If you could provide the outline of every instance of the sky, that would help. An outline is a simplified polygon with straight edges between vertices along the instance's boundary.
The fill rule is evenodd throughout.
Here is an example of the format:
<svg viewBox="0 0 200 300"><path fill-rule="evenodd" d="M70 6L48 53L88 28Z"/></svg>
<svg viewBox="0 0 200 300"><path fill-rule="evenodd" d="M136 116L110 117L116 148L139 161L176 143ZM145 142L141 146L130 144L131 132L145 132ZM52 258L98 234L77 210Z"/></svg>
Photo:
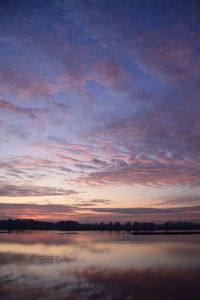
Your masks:
<svg viewBox="0 0 200 300"><path fill-rule="evenodd" d="M200 2L193 0L72 0L0 0L0 7L0 218L33 218L39 220L75 220L80 222L151 221L158 222L183 220L200 221L200 42Z"/></svg>

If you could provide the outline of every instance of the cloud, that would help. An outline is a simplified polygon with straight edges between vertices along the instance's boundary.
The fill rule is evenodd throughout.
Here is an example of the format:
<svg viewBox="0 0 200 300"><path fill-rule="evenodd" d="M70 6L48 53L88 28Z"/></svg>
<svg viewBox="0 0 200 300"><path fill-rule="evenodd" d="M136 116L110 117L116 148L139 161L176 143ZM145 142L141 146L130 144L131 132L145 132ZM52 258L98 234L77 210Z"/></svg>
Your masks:
<svg viewBox="0 0 200 300"><path fill-rule="evenodd" d="M84 222L95 222L98 220L108 222L112 221L127 222L127 220L135 220L143 222L156 222L184 220L188 220L198 222L200 214L200 206L192 206L170 207L166 208L132 207L127 208L127 207L122 208L116 207L100 207L97 205L109 205L113 203L113 201L104 199L92 199L88 200L74 201L72 205L58 204L53 204L9 203L0 203L0 211L1 209L0 217L1 219L14 218L24 218L54 221L70 219L77 220ZM69 195L73 195L73 191L69 191Z"/></svg>
<svg viewBox="0 0 200 300"><path fill-rule="evenodd" d="M100 185L144 185L158 187L185 185L191 190L200 183L200 174L199 79L199 61L198 4L178 1L172 5L171 1L165 1L156 5L150 1L143 3L131 1L103 1L58 1L51 1L51 5L42 5L37 0L31 7L25 2L20 6L4 2L0 21L2 29L1 38L2 59L1 63L0 80L2 96L0 100L1 138L1 154L2 180L17 186L22 182L35 184L41 180L40 184L50 185L53 179L60 185L67 181L71 184ZM37 159L25 159L26 154L30 156L34 152ZM43 146L34 149L29 147L29 143ZM53 152L48 154L52 158L45 161L46 151ZM69 162L72 169L65 168Z"/></svg>
<svg viewBox="0 0 200 300"><path fill-rule="evenodd" d="M179 207L170 206L165 208L149 207L97 207L91 208L91 211L97 213L100 220L105 220L106 222L113 221L118 222L116 221L126 222L132 220L142 222L154 222L158 223L161 222L182 220L183 221L187 220L190 221L199 222L200 212L200 205L189 206L189 202L187 206L177 206Z"/></svg>
<svg viewBox="0 0 200 300"><path fill-rule="evenodd" d="M59 189L59 188L40 186L32 186L9 184L7 184L3 183L5 184L0 184L0 196L18 197L41 196L45 196L68 195L72 195L77 194L77 192L73 190Z"/></svg>
<svg viewBox="0 0 200 300"><path fill-rule="evenodd" d="M13 179L17 185L17 180L23 180L23 182L29 182L32 184L34 184L48 176L48 178L56 176L63 176L72 171L71 169L65 167L56 161L47 159L40 157L33 157L26 155L27 156L10 157L1 161L0 165L3 177L2 179L8 183L13 184ZM32 146L29 150L28 152L32 151Z"/></svg>
<svg viewBox="0 0 200 300"><path fill-rule="evenodd" d="M0 214L0 218L3 219L13 218L30 219L55 221L62 220L70 218L74 215L74 218L76 218L75 214L76 210L75 206L68 205L46 204L38 204L16 203L0 203L1 212ZM69 195L74 193L69 191Z"/></svg>
<svg viewBox="0 0 200 300"><path fill-rule="evenodd" d="M49 108L40 109L36 108L34 109L21 107L12 103L5 101L1 96L0 98L0 104L1 112L5 113L6 111L9 112L21 115L26 115L31 118L35 119L36 118L40 115L43 115L49 112Z"/></svg>
<svg viewBox="0 0 200 300"><path fill-rule="evenodd" d="M113 157L110 161L105 163L103 167L100 171L91 172L84 177L80 177L80 181L93 184L133 184L158 185L170 185L183 184L198 185L200 180L199 158L200 142L199 119L198 114L199 110L199 106L194 95L191 99L192 102L188 103L186 94L176 103L172 104L169 94L166 94L163 102L160 94L154 102L144 107L138 108L137 112L128 114L128 116L116 116L110 119L107 113L100 114L99 118L94 126L88 134L95 135L102 142L111 144L115 151L112 155ZM102 147L101 150L102 154L107 155L106 149ZM98 162L98 158L92 161L93 165ZM124 158L116 160L116 156ZM106 122L100 123L102 119Z"/></svg>
<svg viewBox="0 0 200 300"><path fill-rule="evenodd" d="M93 209L93 207L99 205L104 204L108 204L108 205L114 202L114 201L107 199L91 199L87 200L82 200L77 203L78 204L73 204L76 206L81 209L82 207L86 207L87 206L89 210L95 211L95 209Z"/></svg>
<svg viewBox="0 0 200 300"><path fill-rule="evenodd" d="M78 164L75 166L83 170L94 169L96 169L96 167L91 165L85 164Z"/></svg>
<svg viewBox="0 0 200 300"><path fill-rule="evenodd" d="M107 162L105 161L103 161L97 158L95 158L90 162L95 165L103 166L107 165Z"/></svg>
<svg viewBox="0 0 200 300"><path fill-rule="evenodd" d="M194 167L186 165L169 165L161 164L158 162L154 164L144 164L136 162L137 163L128 164L124 163L124 166L115 166L111 165L107 168L100 171L92 172L89 175L83 176L75 181L80 182L87 184L96 185L108 184L106 185L112 184L116 185L117 184L134 185L138 184L150 186L164 186L185 184L189 184L194 186L198 185L200 181L199 174L199 167L197 166Z"/></svg>
<svg viewBox="0 0 200 300"><path fill-rule="evenodd" d="M172 207L160 209L161 208L93 208L93 211L100 212L112 213L121 214L128 214L133 215L142 214L140 215L147 214L159 214L182 213L187 213L192 211L196 211L196 213L200 213L200 206L189 206L187 207L180 207L170 208Z"/></svg>
<svg viewBox="0 0 200 300"><path fill-rule="evenodd" d="M116 94L127 91L127 90L132 88L131 85L132 84L131 79L131 74L123 69L119 64L113 61L106 61L108 62L100 61L96 61L92 67L93 68L93 72L91 76L91 80L95 81L102 84L108 88Z"/></svg>
<svg viewBox="0 0 200 300"><path fill-rule="evenodd" d="M50 153L49 154L50 156L56 159L67 162L74 164L80 163L80 161L76 159L69 157L68 157L61 155Z"/></svg>
<svg viewBox="0 0 200 300"><path fill-rule="evenodd" d="M70 140L63 139L58 136L48 136L48 140L52 143L53 142L60 145L67 147L67 151L69 148L73 149L88 150L94 147L92 145L84 144L74 144L69 141ZM61 150L66 148L60 148Z"/></svg>
<svg viewBox="0 0 200 300"><path fill-rule="evenodd" d="M26 99L31 99L35 97L49 97L53 95L59 88L55 85L49 83L43 78L39 75L35 73L27 73L21 72L22 68L18 69L15 65L11 65L10 63L6 64L4 62L1 69L0 76L0 85L2 86L3 90L6 90L10 92L14 97Z"/></svg>
<svg viewBox="0 0 200 300"><path fill-rule="evenodd" d="M196 42L195 37L194 31L188 31L188 23L184 20L180 20L176 22L178 23L172 25L165 29L163 35L163 28L161 28L156 31L152 31L145 33L141 37L141 45L145 52L140 58L142 63L145 67L150 69L150 71L154 72L163 79L168 81L170 84L174 84L181 85L187 84L188 87L196 87L199 81L198 76L198 66L195 62L198 56L196 51L198 46ZM185 37L186 37L192 41L191 43L188 43ZM183 33L180 35L180 31ZM144 47L143 42L145 45Z"/></svg>
<svg viewBox="0 0 200 300"><path fill-rule="evenodd" d="M112 203L114 201L107 199L93 199L89 201L94 204L99 204L103 203L108 204Z"/></svg>
<svg viewBox="0 0 200 300"><path fill-rule="evenodd" d="M166 199L155 204L158 205L176 205L192 205L190 204L196 205L200 204L200 197L198 196L188 195L184 195L182 196L172 197L168 197L168 199Z"/></svg>

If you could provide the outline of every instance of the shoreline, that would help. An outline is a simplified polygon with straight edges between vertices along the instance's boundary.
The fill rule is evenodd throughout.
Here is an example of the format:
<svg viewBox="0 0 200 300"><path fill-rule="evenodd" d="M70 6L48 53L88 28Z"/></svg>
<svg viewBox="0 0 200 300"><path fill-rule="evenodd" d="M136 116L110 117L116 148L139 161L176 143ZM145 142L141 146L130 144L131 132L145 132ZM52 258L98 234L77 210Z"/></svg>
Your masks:
<svg viewBox="0 0 200 300"><path fill-rule="evenodd" d="M73 229L65 230L45 229L11 229L13 230L2 229L0 232L0 234L10 234L13 232L35 231L57 231L57 233L61 233L66 234L74 233L74 234L79 232L92 231L111 232L116 232L124 234L139 235L189 235L200 234L200 230L189 230L179 231L175 230L163 231L134 231L114 230L107 230L89 229L91 230L85 229Z"/></svg>

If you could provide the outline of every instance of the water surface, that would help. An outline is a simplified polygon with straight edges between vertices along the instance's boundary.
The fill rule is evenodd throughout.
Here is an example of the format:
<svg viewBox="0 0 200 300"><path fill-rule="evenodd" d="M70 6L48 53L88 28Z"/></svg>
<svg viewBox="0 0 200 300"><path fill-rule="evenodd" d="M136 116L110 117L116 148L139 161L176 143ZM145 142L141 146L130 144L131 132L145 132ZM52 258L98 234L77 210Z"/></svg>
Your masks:
<svg viewBox="0 0 200 300"><path fill-rule="evenodd" d="M10 300L34 299L38 300L45 299L63 300L70 299L200 299L199 289L196 285L200 278L200 235L161 236L135 236L127 233L117 232L84 231L76 232L34 231L20 231L22 232L0 233L0 293L1 299ZM179 285L184 285L185 292L181 294Z"/></svg>

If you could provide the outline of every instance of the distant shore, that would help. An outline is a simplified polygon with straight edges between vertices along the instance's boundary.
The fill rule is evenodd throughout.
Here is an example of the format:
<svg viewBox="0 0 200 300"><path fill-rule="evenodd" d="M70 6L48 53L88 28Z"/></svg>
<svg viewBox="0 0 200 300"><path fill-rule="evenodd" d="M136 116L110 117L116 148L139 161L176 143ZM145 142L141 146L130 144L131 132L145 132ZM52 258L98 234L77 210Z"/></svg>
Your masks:
<svg viewBox="0 0 200 300"><path fill-rule="evenodd" d="M200 223L193 223L188 221L166 222L162 224L159 224L151 222L128 222L124 223L116 222L103 223L105 222L95 223L80 223L76 221L69 220L65 221L52 222L48 221L40 221L29 219L8 219L6 220L0 220L0 233L4 233L5 231L10 232L14 230L46 230L69 231L120 231L135 235L167 235L190 234L200 234Z"/></svg>
<svg viewBox="0 0 200 300"><path fill-rule="evenodd" d="M200 231L192 231L188 230L184 231L175 231L171 230L173 231L164 231L148 232L131 232L132 235L176 235L191 234L200 234Z"/></svg>
<svg viewBox="0 0 200 300"><path fill-rule="evenodd" d="M90 231L94 231L109 232L107 231L114 232L118 232L123 234L140 235L193 235L200 234L200 230L196 230L190 231L192 230L177 231L173 230L169 231L133 231L115 230L116 229L111 230L89 229L91 230L85 229L73 229L69 230L57 230L57 233L70 234L74 234L79 232ZM22 231L51 231L54 229L14 229L10 230L2 230L1 229L0 234L10 234L17 231L19 232Z"/></svg>

